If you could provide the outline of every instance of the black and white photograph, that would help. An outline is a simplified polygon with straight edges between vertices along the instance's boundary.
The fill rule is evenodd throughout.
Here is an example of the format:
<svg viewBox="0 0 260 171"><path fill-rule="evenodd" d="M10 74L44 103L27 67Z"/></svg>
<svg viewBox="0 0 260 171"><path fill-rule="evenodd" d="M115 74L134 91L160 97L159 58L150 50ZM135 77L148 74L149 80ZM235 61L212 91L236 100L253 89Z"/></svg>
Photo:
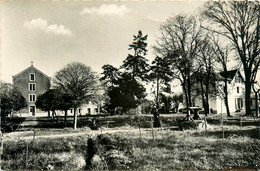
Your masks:
<svg viewBox="0 0 260 171"><path fill-rule="evenodd" d="M101 170L157 171L164 170L260 170L260 17L260 1L244 0L240 1L174 0L15 0L2 0L0 4L0 113L1 126L0 139L0 170Z"/></svg>

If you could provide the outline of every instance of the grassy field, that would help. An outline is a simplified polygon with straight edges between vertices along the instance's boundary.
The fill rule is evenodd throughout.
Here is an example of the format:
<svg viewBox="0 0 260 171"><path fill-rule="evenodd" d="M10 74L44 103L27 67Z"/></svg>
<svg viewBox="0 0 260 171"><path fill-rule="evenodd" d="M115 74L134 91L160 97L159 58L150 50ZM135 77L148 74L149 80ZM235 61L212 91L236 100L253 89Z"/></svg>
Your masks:
<svg viewBox="0 0 260 171"><path fill-rule="evenodd" d="M103 118L99 118L99 123L104 123L101 128L120 129L122 127L137 131L119 132L111 134L82 135L78 136L57 138L40 138L25 140L5 140L4 145L3 152L1 156L1 168L5 170L82 170L86 169L103 170L201 170L232 169L260 169L260 142L259 119L251 118L244 118L242 123L238 116L224 122L224 139L223 132L218 116L209 118L207 130L203 129L179 131L173 128L177 125L178 117L168 116L163 116L163 128L149 129L151 128L143 129L140 134L137 123L142 125L150 120L150 116L123 116ZM46 134L73 132L71 128L62 129L44 128L46 129L38 128L39 133ZM80 132L88 126L79 128L75 133ZM144 128L150 125L143 125Z"/></svg>

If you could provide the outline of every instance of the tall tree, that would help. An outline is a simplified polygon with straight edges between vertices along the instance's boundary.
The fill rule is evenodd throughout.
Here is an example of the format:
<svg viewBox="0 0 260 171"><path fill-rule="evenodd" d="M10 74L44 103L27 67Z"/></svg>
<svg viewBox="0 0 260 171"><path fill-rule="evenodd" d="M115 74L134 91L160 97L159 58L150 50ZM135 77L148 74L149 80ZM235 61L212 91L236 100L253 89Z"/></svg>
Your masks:
<svg viewBox="0 0 260 171"><path fill-rule="evenodd" d="M134 35L133 43L129 45L129 50L134 50L134 55L128 54L127 58L123 61L123 64L121 68L123 68L127 71L130 71L132 75L133 78L139 78L142 80L147 80L147 73L149 70L149 65L147 62L148 60L144 57L147 53L147 43L146 43L148 35L143 36L143 35L142 31L138 31L138 32L137 36Z"/></svg>
<svg viewBox="0 0 260 171"><path fill-rule="evenodd" d="M252 84L255 82L256 76L260 63L260 59L259 55L260 51L260 28L259 24L260 16L260 6L258 1L212 1L205 4L205 9L202 14L210 21L208 29L220 35L229 40L231 45L236 51L243 66L245 78L245 95L246 111L246 115L251 115L252 113L250 106L250 97Z"/></svg>
<svg viewBox="0 0 260 171"><path fill-rule="evenodd" d="M160 83L168 84L171 80L172 73L171 71L169 62L164 58L159 57L157 56L152 62L152 66L150 68L151 73L150 74L150 79L156 81L157 88L156 99L157 108L159 108L159 101Z"/></svg>
<svg viewBox="0 0 260 171"><path fill-rule="evenodd" d="M209 115L209 99L211 95L216 94L216 88L215 84L216 78L215 69L215 65L217 61L216 59L216 55L214 50L213 45L209 38L206 36L201 40L201 44L198 48L198 51L196 59L196 68L197 66L194 76L195 74L196 79L200 85L200 90L202 98L202 102L204 110L206 117L208 113Z"/></svg>
<svg viewBox="0 0 260 171"><path fill-rule="evenodd" d="M54 83L54 87L61 90L63 94L68 94L70 98L72 105L74 109L74 121L73 119L74 129L78 128L77 127L77 109L83 104L88 102L92 99L93 99L96 93L97 93L97 89L98 87L96 86L98 81L96 74L91 70L91 68L82 63L78 62L74 62L69 64L55 74L53 82Z"/></svg>
<svg viewBox="0 0 260 171"><path fill-rule="evenodd" d="M156 92L156 108L157 108L156 112L152 113L154 114L154 119L157 120L158 120L159 114L159 101L160 89L160 85L161 83L168 84L171 80L172 73L170 67L170 65L166 59L162 58L157 56L152 62L152 66L150 68L151 73L150 74L150 78L151 80L155 80L156 82L157 87Z"/></svg>
<svg viewBox="0 0 260 171"><path fill-rule="evenodd" d="M103 84L102 83L103 88L105 91L102 96L105 103L105 107L106 111L113 115L114 113L115 115L116 104L113 103L114 99L112 98L116 98L116 94L114 97L114 93L112 91L114 87L117 83L117 82L120 77L120 73L121 74L119 70L111 65L107 64L102 67L103 70L102 75L103 75L100 79L100 80Z"/></svg>
<svg viewBox="0 0 260 171"><path fill-rule="evenodd" d="M175 74L175 77L179 79L182 85L185 97L186 104L187 108L191 106L191 74L193 73L194 65L194 60L196 56L198 51L198 47L200 46L200 38L202 34L202 30L200 24L194 16L181 15L177 15L177 16L169 18L166 23L160 26L161 36L159 41L157 41L157 45L153 47L158 55L168 58L172 64L172 68Z"/></svg>

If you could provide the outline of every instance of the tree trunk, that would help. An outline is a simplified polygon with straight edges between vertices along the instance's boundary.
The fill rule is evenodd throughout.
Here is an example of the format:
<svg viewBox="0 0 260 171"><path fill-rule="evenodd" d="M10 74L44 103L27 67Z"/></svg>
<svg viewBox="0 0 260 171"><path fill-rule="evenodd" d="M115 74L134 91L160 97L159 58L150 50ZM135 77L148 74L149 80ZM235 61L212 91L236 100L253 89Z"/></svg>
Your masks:
<svg viewBox="0 0 260 171"><path fill-rule="evenodd" d="M77 128L77 107L74 107L74 118L73 120L74 130L78 129Z"/></svg>
<svg viewBox="0 0 260 171"><path fill-rule="evenodd" d="M189 104L188 95L185 82L183 83L182 84L182 85L185 96L186 106L188 110Z"/></svg>
<svg viewBox="0 0 260 171"><path fill-rule="evenodd" d="M159 112L159 78L157 78L157 90L156 103L156 107Z"/></svg>
<svg viewBox="0 0 260 171"><path fill-rule="evenodd" d="M228 91L227 87L228 89L227 85L228 86L227 82L227 78L225 76L225 79L224 84L225 82L224 89L224 100L226 108L227 116L227 117L231 117L230 110L229 110L228 95Z"/></svg>
<svg viewBox="0 0 260 171"><path fill-rule="evenodd" d="M204 110L205 113L205 104L204 91L202 80L200 80L201 92L202 99L202 103Z"/></svg>
<svg viewBox="0 0 260 171"><path fill-rule="evenodd" d="M53 111L52 109L52 119L54 122L55 113L54 109Z"/></svg>
<svg viewBox="0 0 260 171"><path fill-rule="evenodd" d="M154 127L160 127L161 125L160 126L159 113L159 81L160 81L158 77L157 79L157 96L156 101L157 105L156 103L156 109L153 114L154 116Z"/></svg>
<svg viewBox="0 0 260 171"><path fill-rule="evenodd" d="M48 110L48 117L50 118L51 117L50 114L50 110Z"/></svg>
<svg viewBox="0 0 260 171"><path fill-rule="evenodd" d="M206 117L209 113L209 80L206 85L206 89L205 94L206 99L204 100L206 100L205 103L205 115Z"/></svg>
<svg viewBox="0 0 260 171"><path fill-rule="evenodd" d="M64 121L65 125L67 125L67 110L65 110Z"/></svg>
<svg viewBox="0 0 260 171"><path fill-rule="evenodd" d="M245 86L245 103L246 115L251 116L252 114L252 112L250 102L251 86L250 77L246 75Z"/></svg>
<svg viewBox="0 0 260 171"><path fill-rule="evenodd" d="M256 90L255 95L255 109L256 107L255 111L255 115L257 118L258 114L258 95Z"/></svg>
<svg viewBox="0 0 260 171"><path fill-rule="evenodd" d="M188 95L189 107L192 106L191 95L191 81L189 76L187 80L187 87L188 85L187 90L188 88L187 92L188 90Z"/></svg>

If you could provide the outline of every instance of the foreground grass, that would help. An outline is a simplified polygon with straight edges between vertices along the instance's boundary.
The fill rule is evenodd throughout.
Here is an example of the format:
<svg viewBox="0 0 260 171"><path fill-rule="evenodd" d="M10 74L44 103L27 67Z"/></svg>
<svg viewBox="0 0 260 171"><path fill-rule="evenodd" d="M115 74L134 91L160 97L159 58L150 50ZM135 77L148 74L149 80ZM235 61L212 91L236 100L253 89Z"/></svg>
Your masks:
<svg viewBox="0 0 260 171"><path fill-rule="evenodd" d="M162 131L158 129L153 134L149 131L142 132L141 137L139 132L109 134L105 134L93 138L96 148L95 156L96 160L94 160L91 169L103 170L106 169L116 170L120 169L124 170L128 169L133 170L153 170L157 169L162 170L177 170L181 169L188 170L203 170L208 169L212 170L219 169L239 168L256 169L260 169L260 140L247 135L235 134L230 134L225 139L221 139L221 133L214 131L206 133L202 131L176 131L164 130ZM88 136L78 136L56 139L37 139L34 143L29 141L27 160L26 157L26 143L22 141L6 141L4 144L4 150L2 156L2 169L9 170L21 170L25 169L34 170L50 169L57 170L78 170L85 169L88 156ZM258 135L259 130L255 128L248 131Z"/></svg>

